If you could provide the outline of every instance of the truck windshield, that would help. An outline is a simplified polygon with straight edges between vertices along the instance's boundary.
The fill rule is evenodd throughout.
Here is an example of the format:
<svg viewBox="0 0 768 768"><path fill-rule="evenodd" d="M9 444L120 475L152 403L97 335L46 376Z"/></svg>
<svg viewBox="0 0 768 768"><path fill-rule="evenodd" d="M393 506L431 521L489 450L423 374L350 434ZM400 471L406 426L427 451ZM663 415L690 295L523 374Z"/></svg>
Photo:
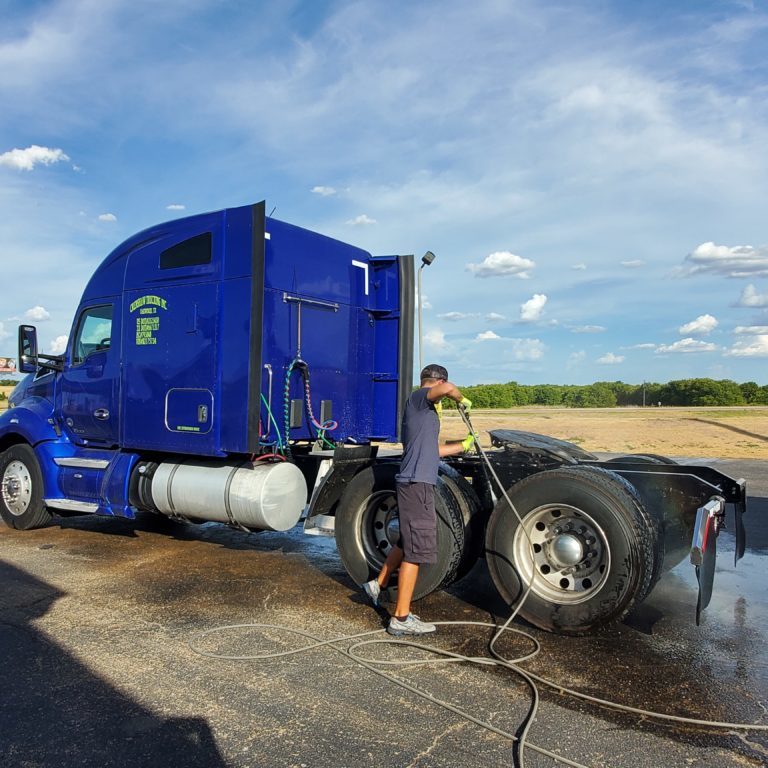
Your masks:
<svg viewBox="0 0 768 768"><path fill-rule="evenodd" d="M81 316L73 351L73 365L83 362L88 355L98 350L108 349L110 345L113 309L111 304L86 309Z"/></svg>

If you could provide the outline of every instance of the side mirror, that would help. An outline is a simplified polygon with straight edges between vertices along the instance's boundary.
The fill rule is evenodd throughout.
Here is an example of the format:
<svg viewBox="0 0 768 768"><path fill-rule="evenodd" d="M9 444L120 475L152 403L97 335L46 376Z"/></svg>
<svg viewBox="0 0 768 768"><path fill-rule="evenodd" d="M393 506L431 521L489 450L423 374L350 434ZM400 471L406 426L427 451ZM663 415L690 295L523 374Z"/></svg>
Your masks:
<svg viewBox="0 0 768 768"><path fill-rule="evenodd" d="M18 338L19 346L18 354L19 364L19 371L23 373L33 373L37 371L38 365L38 351L36 327L23 325L19 327L19 334Z"/></svg>

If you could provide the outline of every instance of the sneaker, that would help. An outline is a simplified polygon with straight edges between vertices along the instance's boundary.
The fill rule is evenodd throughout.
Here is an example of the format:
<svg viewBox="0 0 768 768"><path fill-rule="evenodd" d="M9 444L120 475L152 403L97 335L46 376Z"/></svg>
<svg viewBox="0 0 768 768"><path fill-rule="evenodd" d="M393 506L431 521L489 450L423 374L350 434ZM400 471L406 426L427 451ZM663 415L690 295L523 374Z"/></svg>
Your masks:
<svg viewBox="0 0 768 768"><path fill-rule="evenodd" d="M411 635L424 635L436 632L436 625L421 621L419 617L410 612L406 619L402 621L393 616L390 620L387 630L388 633L396 636Z"/></svg>
<svg viewBox="0 0 768 768"><path fill-rule="evenodd" d="M365 593L370 599L375 607L379 607L379 601L381 592L381 588L377 580L375 579L361 585Z"/></svg>

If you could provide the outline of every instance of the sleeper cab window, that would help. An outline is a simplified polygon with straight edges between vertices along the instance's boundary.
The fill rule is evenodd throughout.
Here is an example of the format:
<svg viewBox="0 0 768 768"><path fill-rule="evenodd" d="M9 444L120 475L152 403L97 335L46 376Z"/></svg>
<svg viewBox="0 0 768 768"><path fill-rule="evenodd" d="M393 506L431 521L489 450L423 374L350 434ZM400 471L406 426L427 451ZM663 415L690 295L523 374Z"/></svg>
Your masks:
<svg viewBox="0 0 768 768"><path fill-rule="evenodd" d="M173 269L210 264L212 257L212 237L210 232L206 232L183 241L160 252L160 269Z"/></svg>
<svg viewBox="0 0 768 768"><path fill-rule="evenodd" d="M82 363L89 354L101 350L105 350L110 347L112 326L113 309L112 305L103 305L86 309L81 316L73 350L73 364Z"/></svg>

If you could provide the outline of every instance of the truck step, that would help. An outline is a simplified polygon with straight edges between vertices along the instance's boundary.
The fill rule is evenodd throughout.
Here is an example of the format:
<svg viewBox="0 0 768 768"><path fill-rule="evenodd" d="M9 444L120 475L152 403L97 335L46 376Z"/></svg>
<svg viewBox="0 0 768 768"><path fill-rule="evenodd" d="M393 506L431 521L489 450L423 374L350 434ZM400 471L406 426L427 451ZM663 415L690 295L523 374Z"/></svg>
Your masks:
<svg viewBox="0 0 768 768"><path fill-rule="evenodd" d="M52 509L58 509L71 512L96 513L99 511L99 504L95 503L77 501L69 499L60 498L58 499L44 499L45 505Z"/></svg>
<svg viewBox="0 0 768 768"><path fill-rule="evenodd" d="M318 514L308 518L305 522L304 533L308 535L323 536L335 536L335 516Z"/></svg>

